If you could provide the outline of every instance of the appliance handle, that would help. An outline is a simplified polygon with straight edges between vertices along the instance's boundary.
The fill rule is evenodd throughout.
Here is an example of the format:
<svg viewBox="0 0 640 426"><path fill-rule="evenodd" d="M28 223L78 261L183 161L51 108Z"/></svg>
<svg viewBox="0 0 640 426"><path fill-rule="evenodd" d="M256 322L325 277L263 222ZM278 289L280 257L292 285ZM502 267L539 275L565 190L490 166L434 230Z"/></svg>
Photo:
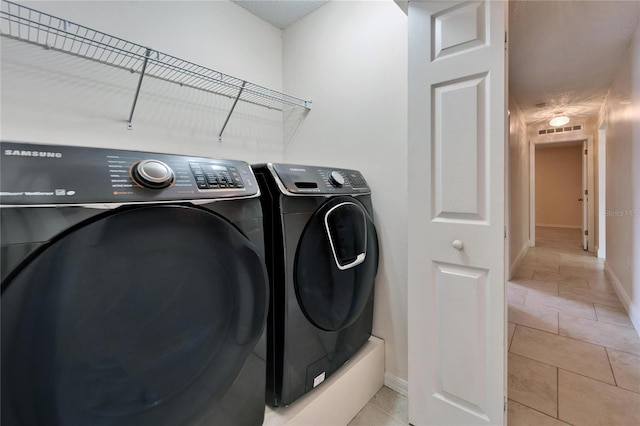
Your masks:
<svg viewBox="0 0 640 426"><path fill-rule="evenodd" d="M355 260L346 264L342 265L338 259L337 253L331 234L328 221L330 214L339 208L348 205L353 205L362 211L362 208L358 205L352 202L343 202L331 208L325 215L324 219L325 229L328 237L334 260L338 269L344 271L359 265L364 262L366 258L367 236L366 216L363 211L364 229L364 251L356 256Z"/></svg>

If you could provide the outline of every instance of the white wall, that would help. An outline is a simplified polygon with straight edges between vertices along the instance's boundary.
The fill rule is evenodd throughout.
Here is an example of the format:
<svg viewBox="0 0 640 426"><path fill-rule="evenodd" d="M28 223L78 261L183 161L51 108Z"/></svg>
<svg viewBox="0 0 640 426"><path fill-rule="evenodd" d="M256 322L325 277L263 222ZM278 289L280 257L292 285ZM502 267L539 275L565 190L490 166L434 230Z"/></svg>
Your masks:
<svg viewBox="0 0 640 426"><path fill-rule="evenodd" d="M514 273L527 251L529 245L530 175L530 153L526 122L514 97L510 97L509 107L510 115L509 152L509 247L510 276Z"/></svg>
<svg viewBox="0 0 640 426"><path fill-rule="evenodd" d="M61 144L116 147L131 149L194 154L244 159L250 161L282 160L282 113L240 103L223 136L223 144L218 143L217 136L231 105L230 99L148 78L143 81L142 89L133 120L134 130L127 130L126 125L133 101L138 75L49 50L9 40L2 37L1 139ZM25 2L28 6L168 54L280 91L282 87L282 50L281 31L230 2L212 1L178 2L46 1L42 2Z"/></svg>
<svg viewBox="0 0 640 426"><path fill-rule="evenodd" d="M636 328L640 332L640 86L639 82L640 70L640 26L636 32L608 93L603 115L598 122L606 120L607 126L606 161L606 258L605 269L609 274Z"/></svg>
<svg viewBox="0 0 640 426"><path fill-rule="evenodd" d="M400 387L407 378L407 233L406 229L407 141L407 17L393 1L332 1L283 32L284 92L308 94L314 101L313 108L299 126L285 126L285 141L284 156L286 161L360 169L372 188L375 220L380 240L381 260L377 279L373 333L385 340L387 383L400 379Z"/></svg>

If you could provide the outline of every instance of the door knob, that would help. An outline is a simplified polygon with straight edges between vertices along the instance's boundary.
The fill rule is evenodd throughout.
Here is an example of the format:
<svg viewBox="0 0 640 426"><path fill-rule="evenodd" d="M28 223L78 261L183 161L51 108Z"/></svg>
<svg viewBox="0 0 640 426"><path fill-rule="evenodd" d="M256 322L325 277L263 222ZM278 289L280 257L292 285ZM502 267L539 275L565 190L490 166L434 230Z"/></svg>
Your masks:
<svg viewBox="0 0 640 426"><path fill-rule="evenodd" d="M579 198L578 201L583 201L583 198Z"/></svg>
<svg viewBox="0 0 640 426"><path fill-rule="evenodd" d="M460 250L463 248L463 244L462 241L458 240L454 240L452 243L452 245L455 249Z"/></svg>

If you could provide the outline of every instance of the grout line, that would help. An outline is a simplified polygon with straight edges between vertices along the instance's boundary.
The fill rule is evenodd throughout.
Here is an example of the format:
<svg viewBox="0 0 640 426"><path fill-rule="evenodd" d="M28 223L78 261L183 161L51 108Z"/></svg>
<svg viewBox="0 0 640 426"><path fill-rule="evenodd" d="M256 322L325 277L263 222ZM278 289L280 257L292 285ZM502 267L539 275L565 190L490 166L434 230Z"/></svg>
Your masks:
<svg viewBox="0 0 640 426"><path fill-rule="evenodd" d="M600 383L617 388L627 390L625 389L620 387L604 381L588 376L584 374L579 373L563 368L558 367L559 372L560 370L576 375L589 379L596 382ZM558 372L558 376L559 378L559 374ZM615 382L615 378L614 376L614 380ZM630 391L628 392L632 392L634 391Z"/></svg>
<svg viewBox="0 0 640 426"><path fill-rule="evenodd" d="M396 418L385 411L381 409L381 408L374 404L369 404L369 403L366 405L371 405L372 407L373 408L386 417L391 420L392 420L396 422L402 422L402 421ZM363 409L357 414L359 414L364 410L364 406ZM354 419L350 420L353 421L353 420Z"/></svg>
<svg viewBox="0 0 640 426"><path fill-rule="evenodd" d="M537 360L538 359L530 358L529 356L514 352L511 352L511 354L522 357L535 362L546 365L557 369L558 367L554 365L541 361Z"/></svg>
<svg viewBox="0 0 640 426"><path fill-rule="evenodd" d="M560 403L559 395L560 395L559 376L559 368L556 368L556 383L557 389L556 387L557 395L557 405L556 418L559 419Z"/></svg>
<svg viewBox="0 0 640 426"><path fill-rule="evenodd" d="M608 360L614 382L617 387L619 387L617 383L617 379L616 379L615 375L610 358L609 353L606 347L605 348L605 352L607 356L607 360Z"/></svg>
<svg viewBox="0 0 640 426"><path fill-rule="evenodd" d="M549 366L559 369L561 369L561 367L542 361L535 359L523 354L515 352L511 352L509 347L509 352L515 355L523 357L540 363ZM579 342L599 347L605 350L610 349L625 353L630 353L629 352L620 351L614 348L610 348L592 343L583 341L566 336L559 336ZM564 370L572 373L578 375L589 378L593 380L613 386L611 384L595 378L569 370L563 369ZM517 327L522 327L548 334L558 336L552 333L526 326L521 325L517 325ZM514 338L512 341L512 345L515 338L515 330L514 332ZM613 377L615 383L615 377L612 372ZM629 354L635 355L639 355L637 354L631 353Z"/></svg>
<svg viewBox="0 0 640 426"><path fill-rule="evenodd" d="M640 357L640 353L635 352L631 352L624 350L607 346L604 346L605 349L610 349L615 351L620 352L627 354L633 355L639 357Z"/></svg>
<svg viewBox="0 0 640 426"><path fill-rule="evenodd" d="M402 418L396 417L396 413L388 411L374 402L373 401L377 399L379 400L383 399L379 397L378 398L377 393L369 402L381 411L388 415L389 416L401 422L403 421ZM406 399L407 397L399 393L392 389L389 391L393 392L394 396L401 399L404 398ZM383 398L388 400L391 398ZM397 405L393 404L394 408Z"/></svg>
<svg viewBox="0 0 640 426"><path fill-rule="evenodd" d="M526 304L526 300L525 298L525 302L523 305L535 308L541 308L546 309L573 316L579 318L591 320L593 321L593 318L588 318L585 316L575 315L545 304L534 304L528 305ZM567 299L563 299L567 301L571 301L575 302L577 300ZM547 293L537 292L543 294L550 296L554 296ZM577 301L584 304L588 304L589 303L585 302ZM558 297L560 296L556 296L554 297ZM595 312L595 307L594 310Z"/></svg>
<svg viewBox="0 0 640 426"><path fill-rule="evenodd" d="M547 413L540 411L540 410L530 406L525 403L522 402L514 399L509 398L506 400L511 401L512 401L524 406L543 415L553 419L554 417L550 415ZM559 420L558 418L555 419Z"/></svg>
<svg viewBox="0 0 640 426"><path fill-rule="evenodd" d="M512 344L515 337L515 333L518 327L518 324L514 323L513 322L514 326L515 324L514 331L509 342L508 347L507 353L509 353L511 349Z"/></svg>
<svg viewBox="0 0 640 426"><path fill-rule="evenodd" d="M559 334L562 337L568 338L577 341L614 350L638 356L640 356L640 352L630 352L630 351L601 344L575 338L567 335ZM631 328L621 326L617 324L612 324L607 322L599 321L594 321L599 323L607 326L611 326L615 327L619 330L625 330ZM565 313L565 315L571 316L575 318L582 319L590 321L594 320L581 317L578 317L574 315ZM624 339L620 339L616 338L618 342L626 340ZM541 329L537 331L542 331Z"/></svg>

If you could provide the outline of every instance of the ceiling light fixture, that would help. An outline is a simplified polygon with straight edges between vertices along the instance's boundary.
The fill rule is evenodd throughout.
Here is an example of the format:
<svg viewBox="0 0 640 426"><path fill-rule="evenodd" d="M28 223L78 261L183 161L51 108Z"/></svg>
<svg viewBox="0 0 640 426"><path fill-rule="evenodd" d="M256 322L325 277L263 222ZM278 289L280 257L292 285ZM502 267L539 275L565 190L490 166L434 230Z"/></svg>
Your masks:
<svg viewBox="0 0 640 426"><path fill-rule="evenodd" d="M550 125L555 127L562 126L566 124L570 121L569 117L565 116L557 116L550 120L549 123Z"/></svg>

